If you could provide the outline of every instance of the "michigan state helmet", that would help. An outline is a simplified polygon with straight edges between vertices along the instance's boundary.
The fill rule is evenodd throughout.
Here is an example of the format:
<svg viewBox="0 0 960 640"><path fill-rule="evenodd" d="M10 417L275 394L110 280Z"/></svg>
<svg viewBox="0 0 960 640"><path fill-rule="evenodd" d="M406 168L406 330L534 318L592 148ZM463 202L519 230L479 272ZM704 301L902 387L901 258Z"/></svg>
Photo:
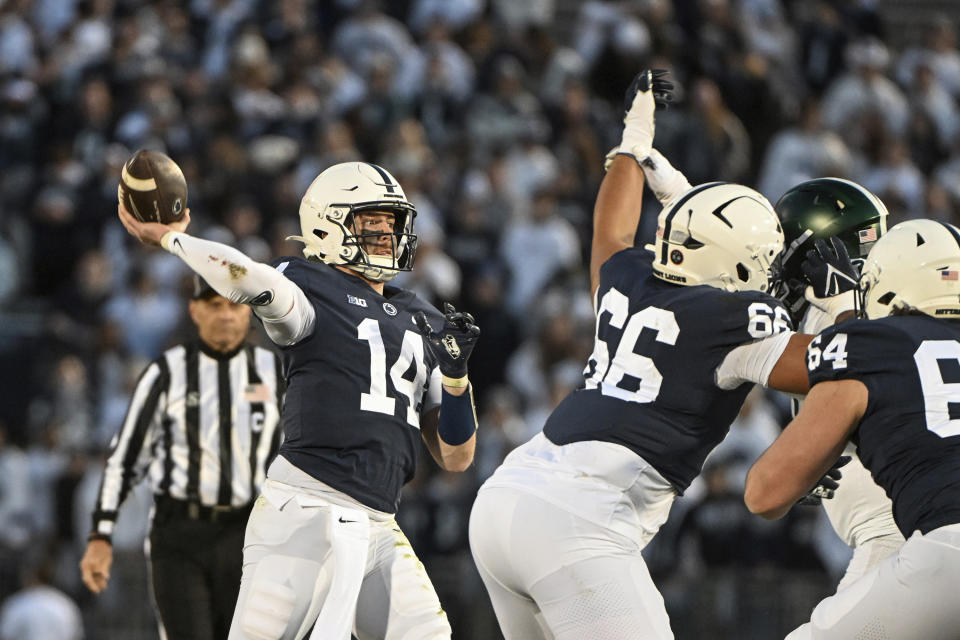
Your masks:
<svg viewBox="0 0 960 640"><path fill-rule="evenodd" d="M375 164L360 162L347 162L334 165L323 171L313 181L302 198L299 211L302 235L288 237L304 243L303 252L306 258L334 265L343 265L374 281L383 282L391 280L398 272L412 269L417 246L417 237L413 232L416 209L406 198L404 192L392 175ZM393 251L391 256L369 254L364 248L364 238L378 236L382 234L357 234L354 222L355 214L366 211L388 212L394 215Z"/></svg>
<svg viewBox="0 0 960 640"><path fill-rule="evenodd" d="M875 243L886 231L887 209L880 199L859 184L839 178L821 178L803 182L789 190L781 197L774 207L782 224L786 246L783 254L778 295L793 315L800 313L806 303L804 296L805 285L801 265L807 252L812 249L816 239L835 237L843 243L852 261L859 266Z"/></svg>
<svg viewBox="0 0 960 640"><path fill-rule="evenodd" d="M952 225L931 220L919 219L898 223L877 242L866 258L860 282L862 304L867 317L871 319L885 317L898 310L915 310L936 317L948 319L960 319L960 231Z"/></svg>
<svg viewBox="0 0 960 640"><path fill-rule="evenodd" d="M777 217L770 203L763 195L743 185L714 181L694 187L665 204L659 215L655 242L650 248L654 251L653 274L668 282L683 285L708 285L731 291L770 291L776 260L783 248L783 234Z"/></svg>

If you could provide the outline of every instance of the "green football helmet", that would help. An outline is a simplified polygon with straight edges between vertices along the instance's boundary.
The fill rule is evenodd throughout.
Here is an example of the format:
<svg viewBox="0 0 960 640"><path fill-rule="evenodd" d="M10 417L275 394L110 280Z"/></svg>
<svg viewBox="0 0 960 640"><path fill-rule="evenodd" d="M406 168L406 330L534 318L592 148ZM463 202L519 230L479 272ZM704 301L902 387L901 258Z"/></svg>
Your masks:
<svg viewBox="0 0 960 640"><path fill-rule="evenodd" d="M859 184L839 178L820 178L803 182L787 191L775 205L785 235L785 247L781 259L778 295L787 307L795 321L799 320L807 304L803 294L806 287L800 265L817 238L837 237L844 244L853 263L859 268L874 244L887 230L887 209L880 199Z"/></svg>

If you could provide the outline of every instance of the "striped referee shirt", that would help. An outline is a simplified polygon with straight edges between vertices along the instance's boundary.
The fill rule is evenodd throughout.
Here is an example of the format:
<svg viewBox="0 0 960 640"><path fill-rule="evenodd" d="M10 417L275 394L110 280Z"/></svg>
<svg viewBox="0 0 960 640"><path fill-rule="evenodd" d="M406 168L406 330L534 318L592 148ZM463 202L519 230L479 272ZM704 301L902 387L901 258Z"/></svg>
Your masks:
<svg viewBox="0 0 960 640"><path fill-rule="evenodd" d="M252 501L265 478L266 467L276 453L280 441L279 416L284 384L279 358L269 350L245 344L232 353L220 354L199 341L172 347L146 368L139 380L120 432L114 437L93 516L93 533L111 537L119 508L134 484L148 476L153 493L206 506L243 507Z"/></svg>

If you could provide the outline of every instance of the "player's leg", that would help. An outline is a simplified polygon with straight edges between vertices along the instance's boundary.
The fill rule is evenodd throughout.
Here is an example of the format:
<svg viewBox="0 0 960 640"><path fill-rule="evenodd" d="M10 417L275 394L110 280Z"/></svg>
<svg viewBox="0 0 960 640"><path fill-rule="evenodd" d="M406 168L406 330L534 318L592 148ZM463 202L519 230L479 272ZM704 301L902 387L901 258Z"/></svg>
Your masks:
<svg viewBox="0 0 960 640"><path fill-rule="evenodd" d="M842 590L863 576L886 559L896 553L904 542L903 536L898 535L879 536L866 541L855 549L844 575L837 587L837 591Z"/></svg>
<svg viewBox="0 0 960 640"><path fill-rule="evenodd" d="M546 628L539 606L529 597L520 595L506 588L479 565L477 569L484 583L494 609L502 634L506 640L554 640L553 634Z"/></svg>
<svg viewBox="0 0 960 640"><path fill-rule="evenodd" d="M504 487L492 487L480 491L471 518L471 547L486 584L494 583L507 592L530 598L539 609L545 626L556 640L573 640L586 637L637 639L660 639L673 638L663 600L653 583L636 542L610 529L579 517L538 497ZM494 604L503 632L525 625L532 630L538 619L529 615L535 610L509 606L510 600L502 599ZM511 637L524 637L518 633Z"/></svg>
<svg viewBox="0 0 960 640"><path fill-rule="evenodd" d="M230 631L230 640L290 640L303 638L321 612L325 615L336 612L326 610L331 605L344 610L333 617L339 620L337 630L325 625L324 632L328 638L348 638L355 606L355 596L341 597L336 581L350 568L359 565L358 578L366 561L367 514L352 509L347 525L336 522L336 515L343 511L287 485L267 480L250 516L246 532L241 587ZM345 561L338 552L339 528L348 527L363 527L364 546L355 562ZM335 575L334 564L341 572Z"/></svg>
<svg viewBox="0 0 960 640"><path fill-rule="evenodd" d="M588 637L646 640L664 640L673 638L663 599L653 583L639 550L633 551L617 543L609 545L601 544L595 549L596 556L561 568L532 586L531 591L543 614L544 619L557 640L575 640Z"/></svg>
<svg viewBox="0 0 960 640"><path fill-rule="evenodd" d="M921 638L928 640L954 640L960 627L960 597L957 593L956 583L960 570L960 524L927 533L926 537L916 534L906 541L898 553L883 562L862 578L819 604L815 609L810 621L787 636L788 640L829 640L860 637L881 637L891 640L907 640Z"/></svg>
<svg viewBox="0 0 960 640"><path fill-rule="evenodd" d="M553 636L543 625L540 609L529 594L522 593L516 569L521 568L513 566L512 550L507 523L518 516L517 508L521 500L520 495L507 489L499 488L479 492L472 508L469 525L469 540L475 564L489 596L502 633L506 640L553 640Z"/></svg>
<svg viewBox="0 0 960 640"><path fill-rule="evenodd" d="M368 568L357 599L355 633L359 640L450 640L451 627L430 579L406 537L393 519L386 521L371 521L371 546L368 558Z"/></svg>

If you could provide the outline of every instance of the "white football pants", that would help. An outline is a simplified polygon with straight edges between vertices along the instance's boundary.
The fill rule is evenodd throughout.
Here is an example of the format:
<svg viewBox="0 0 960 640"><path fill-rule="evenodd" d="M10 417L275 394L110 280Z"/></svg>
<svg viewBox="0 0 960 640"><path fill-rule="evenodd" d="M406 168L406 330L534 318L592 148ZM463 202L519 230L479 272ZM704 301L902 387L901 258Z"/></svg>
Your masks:
<svg viewBox="0 0 960 640"><path fill-rule="evenodd" d="M230 640L300 640L311 626L315 626L309 640L349 640L351 632L361 640L450 640L451 630L431 581L394 519L374 519L367 510L332 504L320 495L268 478L253 509L246 531L241 588L229 636Z"/></svg>
<svg viewBox="0 0 960 640"><path fill-rule="evenodd" d="M673 638L663 599L653 583L640 551L666 519L676 492L644 461L621 446L593 441L557 447L540 435L510 455L495 475L480 489L471 513L469 535L472 553L506 640L636 640Z"/></svg>
<svg viewBox="0 0 960 640"><path fill-rule="evenodd" d="M853 554L845 572L837 587L838 592L842 590L862 577L882 562L897 552L905 542L902 536L899 532L893 535L880 536L863 542L853 550Z"/></svg>
<svg viewBox="0 0 960 640"><path fill-rule="evenodd" d="M960 523L939 528L924 535L917 532L906 541L898 552L888 558L860 579L820 602L814 610L810 620L787 636L787 640L845 640L849 639L884 640L960 640Z"/></svg>

